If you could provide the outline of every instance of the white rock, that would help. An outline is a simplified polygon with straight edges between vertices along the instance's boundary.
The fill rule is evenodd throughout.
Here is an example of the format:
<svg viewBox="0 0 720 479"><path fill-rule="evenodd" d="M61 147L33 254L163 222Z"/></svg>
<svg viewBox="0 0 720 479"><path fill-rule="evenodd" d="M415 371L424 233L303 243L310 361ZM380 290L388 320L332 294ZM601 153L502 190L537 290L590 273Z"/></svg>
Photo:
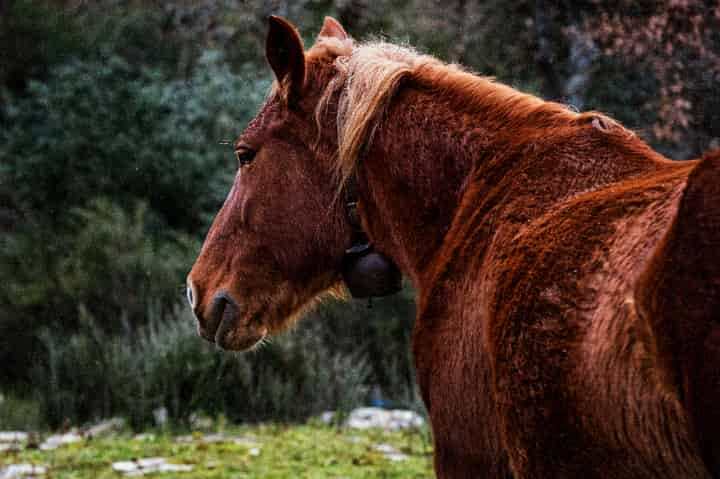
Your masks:
<svg viewBox="0 0 720 479"><path fill-rule="evenodd" d="M346 424L348 427L358 429L381 428L386 428L389 423L390 417L390 413L383 409L366 407L368 408L358 408L352 411L348 417Z"/></svg>
<svg viewBox="0 0 720 479"><path fill-rule="evenodd" d="M142 458L135 461L140 468L146 469L156 467L158 467L167 462L165 458L161 457L152 457L148 458Z"/></svg>
<svg viewBox="0 0 720 479"><path fill-rule="evenodd" d="M214 420L211 417L197 414L191 414L189 420L192 427L196 429L204 429L206 430L212 428L214 424Z"/></svg>
<svg viewBox="0 0 720 479"><path fill-rule="evenodd" d="M236 445L251 446L259 446L260 444L255 440L251 438L239 437L235 437L232 442Z"/></svg>
<svg viewBox="0 0 720 479"><path fill-rule="evenodd" d="M395 453L387 453L383 456L387 459L391 461L403 461L408 459L408 457L406 454L399 452Z"/></svg>
<svg viewBox="0 0 720 479"><path fill-rule="evenodd" d="M415 412L410 410L390 410L391 424L391 428L396 429L404 429L423 426L425 422L424 418Z"/></svg>
<svg viewBox="0 0 720 479"><path fill-rule="evenodd" d="M260 454L260 448L254 447L255 448L251 448L248 452L250 456L259 456Z"/></svg>
<svg viewBox="0 0 720 479"><path fill-rule="evenodd" d="M211 434L201 438L200 442L206 443L231 442L237 445L257 446L258 445L257 441L247 438L239 436L230 436L219 434Z"/></svg>
<svg viewBox="0 0 720 479"><path fill-rule="evenodd" d="M375 450L385 453L391 453L398 452L396 448L391 445L384 443L379 444L375 445Z"/></svg>
<svg viewBox="0 0 720 479"><path fill-rule="evenodd" d="M335 420L336 414L334 411L326 411L321 413L320 417L320 421L325 424L330 424Z"/></svg>
<svg viewBox="0 0 720 479"><path fill-rule="evenodd" d="M47 467L23 463L25 464L13 464L4 468L0 468L0 479L31 479L45 475L47 471Z"/></svg>
<svg viewBox="0 0 720 479"><path fill-rule="evenodd" d="M23 442L27 441L29 436L28 433L20 431L0 431L0 442Z"/></svg>
<svg viewBox="0 0 720 479"><path fill-rule="evenodd" d="M112 418L107 420L102 421L97 424L90 427L85 430L85 435L91 437L97 437L115 430L121 429L125 423L124 419L120 418Z"/></svg>
<svg viewBox="0 0 720 479"><path fill-rule="evenodd" d="M79 442L84 438L75 432L68 432L70 433L49 436L40 446L40 450L50 450L58 448L58 447L72 443Z"/></svg>
<svg viewBox="0 0 720 479"><path fill-rule="evenodd" d="M185 444L198 443L217 443L224 442L233 443L237 445L252 446L259 446L260 444L253 439L237 436L231 436L220 434L209 434L209 435L198 437L191 435L178 436L175 440L175 442Z"/></svg>
<svg viewBox="0 0 720 479"><path fill-rule="evenodd" d="M215 443L228 442L232 442L237 438L221 434L210 434L200 438L200 442L205 443Z"/></svg>
<svg viewBox="0 0 720 479"><path fill-rule="evenodd" d="M137 463L133 461L120 461L112 464L112 469L117 472L125 473L135 471L139 469L139 467Z"/></svg>
<svg viewBox="0 0 720 479"><path fill-rule="evenodd" d="M176 464L166 463L159 466L157 470L160 472L189 472L193 470L193 466L188 464Z"/></svg>
<svg viewBox="0 0 720 479"><path fill-rule="evenodd" d="M407 455L401 452L391 445L383 443L375 446L375 450L383 453L384 457L392 461L402 461L408 459Z"/></svg>
<svg viewBox="0 0 720 479"><path fill-rule="evenodd" d="M22 450L22 446L18 443L0 443L0 452L13 452Z"/></svg>
<svg viewBox="0 0 720 479"><path fill-rule="evenodd" d="M114 471L121 473L129 477L140 476L151 473L162 472L188 472L193 470L193 466L185 464L175 464L167 463L166 459L162 457L151 457L138 459L134 461L122 461L113 463L112 467Z"/></svg>
<svg viewBox="0 0 720 479"><path fill-rule="evenodd" d="M191 435L183 435L175 438L175 442L183 444L189 444L195 442L195 438Z"/></svg>
<svg viewBox="0 0 720 479"><path fill-rule="evenodd" d="M168 411L166 407L161 407L153 410L153 414L156 425L161 426L165 425L168 421Z"/></svg>
<svg viewBox="0 0 720 479"><path fill-rule="evenodd" d="M424 420L421 416L414 412L409 410L389 410L367 407L369 408L357 408L351 412L345 424L351 428L360 429L379 428L389 430L407 429L408 428L419 427L424 424Z"/></svg>

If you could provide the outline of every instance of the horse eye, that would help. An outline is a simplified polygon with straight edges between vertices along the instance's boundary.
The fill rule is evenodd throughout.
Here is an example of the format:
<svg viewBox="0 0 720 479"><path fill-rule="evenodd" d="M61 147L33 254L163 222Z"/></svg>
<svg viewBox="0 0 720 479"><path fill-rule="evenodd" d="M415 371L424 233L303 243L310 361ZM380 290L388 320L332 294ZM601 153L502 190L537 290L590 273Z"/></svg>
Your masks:
<svg viewBox="0 0 720 479"><path fill-rule="evenodd" d="M251 163L254 159L256 153L254 150L246 148L241 148L234 151L238 162L239 167L245 166Z"/></svg>

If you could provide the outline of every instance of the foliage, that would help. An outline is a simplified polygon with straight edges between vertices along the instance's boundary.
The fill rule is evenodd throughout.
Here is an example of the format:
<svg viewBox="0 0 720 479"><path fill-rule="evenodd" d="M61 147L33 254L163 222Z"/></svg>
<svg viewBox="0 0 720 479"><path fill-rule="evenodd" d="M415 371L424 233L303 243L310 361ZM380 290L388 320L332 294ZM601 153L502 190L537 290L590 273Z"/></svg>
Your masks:
<svg viewBox="0 0 720 479"><path fill-rule="evenodd" d="M567 103L581 109L597 109L610 114L635 129L656 147L679 159L699 156L704 150L720 148L720 137L718 115L720 98L715 93L720 67L720 10L716 2L693 0L614 1L566 2L551 0L504 2L492 0L486 2L413 0L401 15L393 15L394 23L390 31L447 59L458 61L483 74L495 76L506 83L539 93L547 99ZM397 10L394 2L387 2L386 10Z"/></svg>
<svg viewBox="0 0 720 479"><path fill-rule="evenodd" d="M53 69L47 83L31 82L27 97L11 100L3 107L2 116L5 127L0 134L0 154L5 160L0 171L3 189L8 189L12 204L25 215L54 215L73 206L82 206L95 196L109 196L125 205L138 198L146 198L152 208L164 217L171 227L194 231L206 227L209 219L207 214L221 203L233 168L229 149L219 144L220 140L234 137L238 127L253 115L268 86L267 81L247 78L232 74L216 52L208 51L199 61L199 67L189 81L169 80L159 71L131 64L119 56L109 57L105 63L73 61Z"/></svg>
<svg viewBox="0 0 720 479"><path fill-rule="evenodd" d="M192 330L192 320L176 312L184 279L211 220L228 191L234 170L231 147L219 143L235 138L260 105L269 86L269 71L262 60L266 15L285 15L295 22L309 44L326 14L337 16L353 36L386 35L515 86L582 108L608 112L678 159L696 156L703 150L720 147L720 96L716 95L720 49L717 4L695 1L532 2L401 0L199 1L99 0L93 2L0 0L0 233L0 337L6 338L0 351L2 389L41 398L40 411L28 406L28 414L50 423L118 413L128 414L136 426L150 421L152 409L163 404L179 423L194 409L226 413L232 420L298 419L328 407L348 408L367 399L368 389L380 390L387 398L419 408L408 345L414 310L411 291L375 302L373 310L360 303L330 303L302 322L298 329L257 352L238 357L222 355L202 343Z"/></svg>
<svg viewBox="0 0 720 479"><path fill-rule="evenodd" d="M106 63L74 61L52 68L47 83L31 81L26 95L0 105L0 159L0 197L7 199L13 233L2 237L0 272L5 287L0 293L0 306L8 318L0 327L7 336L16 338L15 347L3 348L1 355L9 367L3 371L4 380L27 377L21 366L42 350L33 336L39 328L51 324L73 331L81 308L86 310L107 330L118 330L118 325L143 323L146 309L158 303L160 311L169 311L181 297L181 285L199 246L198 233L206 230L213 213L223 200L234 166L229 148L218 141L234 137L237 125L247 121L254 113L268 86L267 80L233 74L217 52L207 51L198 61L199 69L186 81L167 79L161 71L130 64L119 56L111 56Z"/></svg>
<svg viewBox="0 0 720 479"><path fill-rule="evenodd" d="M136 428L151 423L154 409L165 407L173 424L187 424L191 414L202 411L212 414L222 413L232 420L242 421L277 420L299 420L328 409L346 409L362 402L366 389L365 385L369 371L362 349L340 351L326 344L311 323L292 334L287 335L253 353L235 356L226 354L199 340L191 317L186 313L178 313L175 319L166 320L158 319L137 330L118 335L108 335L98 328L88 313L83 313L83 327L77 334L54 335L49 329L42 332L42 342L48 353L47 363L37 364L33 370L32 377L44 417L48 424L56 426L68 419L75 423L115 415L126 416Z"/></svg>
<svg viewBox="0 0 720 479"><path fill-rule="evenodd" d="M74 53L84 52L85 46L73 20L66 12L43 5L34 4L29 0L14 0L0 6L0 62L3 67L0 71L0 84L15 90L21 90L30 77L43 78L51 65L61 63Z"/></svg>
<svg viewBox="0 0 720 479"><path fill-rule="evenodd" d="M410 338L415 315L414 300L414 291L406 284L404 289L395 296L373 299L370 307L367 300L346 302L333 301L320 307L307 321L321 324L320 332L326 344L331 344L339 350L350 351L360 347L365 352L371 371L369 380L388 401L399 402L401 406L421 411L423 407L415 385L415 374L410 351Z"/></svg>
<svg viewBox="0 0 720 479"><path fill-rule="evenodd" d="M664 0L637 3L620 0L616 2L598 2L599 14L585 19L584 31L601 45L605 56L617 56L627 65L632 65L634 69L643 68L651 72L658 83L657 94L646 102L645 107L658 110L657 119L652 126L652 135L656 140L677 142L688 141L695 133L688 130L709 130L710 138L704 138L704 143L715 137L717 148L720 131L717 127L717 108L708 107L707 103L717 105L714 92L720 73L720 6L716 2ZM688 83L688 76L698 80Z"/></svg>
<svg viewBox="0 0 720 479"><path fill-rule="evenodd" d="M197 54L197 46L193 48L176 35L166 29L169 13L162 8L138 8L135 2L100 1L94 2L85 2L65 8L56 8L50 1L18 0L8 0L0 6L0 63L3 67L0 71L0 84L16 92L23 92L30 79L45 81L52 67L77 59L103 61L115 54L135 63L149 65L167 72L182 70L184 57Z"/></svg>
<svg viewBox="0 0 720 479"><path fill-rule="evenodd" d="M0 429L14 431L23 431L27 430L36 431L46 426L38 401L30 399L23 399L12 396L6 396L0 395Z"/></svg>
<svg viewBox="0 0 720 479"><path fill-rule="evenodd" d="M248 427L217 428L214 432L241 437L253 442L246 444L236 444L232 442L177 442L177 437L161 433L145 439L123 435L98 439L74 444L52 451L26 450L16 455L0 458L0 466L9 463L31 463L48 465L51 477L71 477L79 479L114 478L118 475L110 468L113 462L149 457L166 457L169 462L194 465L193 471L172 476L206 479L243 477L249 479L292 478L432 478L431 453L426 431L385 432L377 430L362 431L340 430L312 423L306 425L291 427L270 424ZM381 444L392 446L409 457L403 461L391 461L375 448ZM192 435L198 440L203 435L197 432Z"/></svg>
<svg viewBox="0 0 720 479"><path fill-rule="evenodd" d="M162 229L162 222L149 212L145 203L137 203L129 212L105 198L96 198L85 208L72 208L63 219L62 224L54 229L37 221L21 225L14 234L3 237L0 252L0 272L5 279L1 296L3 309L8 315L0 325L2 337L14 339L2 348L3 382L10 382L15 378L28 380L26 364L45 353L35 334L42 328L49 328L54 334L63 335L76 330L84 318L91 316L101 330L118 332L143 322L148 309L153 308L163 315L171 309L176 302L187 266L185 258L198 248L197 242L178 232L163 232L161 238L157 231Z"/></svg>

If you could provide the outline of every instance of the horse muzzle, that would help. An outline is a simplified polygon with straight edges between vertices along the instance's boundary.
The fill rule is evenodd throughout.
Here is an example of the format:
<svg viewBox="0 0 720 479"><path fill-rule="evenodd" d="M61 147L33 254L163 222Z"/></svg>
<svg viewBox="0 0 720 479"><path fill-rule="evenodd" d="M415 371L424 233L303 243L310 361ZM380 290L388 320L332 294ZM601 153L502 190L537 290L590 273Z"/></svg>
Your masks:
<svg viewBox="0 0 720 479"><path fill-rule="evenodd" d="M248 315L234 298L224 290L215 295L209 305L207 317L201 314L197 307L193 308L198 324L198 334L205 339L215 344L224 350L241 351L249 349L264 339L268 335L268 330L263 324L259 315Z"/></svg>

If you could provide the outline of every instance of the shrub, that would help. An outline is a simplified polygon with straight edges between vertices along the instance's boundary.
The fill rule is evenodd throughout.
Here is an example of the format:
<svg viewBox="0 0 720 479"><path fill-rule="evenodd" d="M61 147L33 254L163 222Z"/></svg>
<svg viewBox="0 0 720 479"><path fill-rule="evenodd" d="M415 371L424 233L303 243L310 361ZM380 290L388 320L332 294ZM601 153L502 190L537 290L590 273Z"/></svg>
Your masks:
<svg viewBox="0 0 720 479"><path fill-rule="evenodd" d="M5 286L0 292L0 308L8 319L0 324L0 333L15 340L0 352L0 359L6 366L0 374L0 383L28 381L26 364L45 353L34 332L48 325L60 325L67 332L74 332L81 307L105 329L117 329L117 325L144 323L146 310L157 306L161 316L182 299L181 286L200 243L191 239L204 232L229 187L235 166L231 149L218 141L234 137L256 110L270 84L248 72L239 76L230 71L219 53L208 51L198 61L198 68L187 81L169 79L161 71L130 64L119 56L109 56L106 62L74 60L51 68L47 83L31 81L24 97L9 97L0 106L0 197L4 200L0 213L13 212L10 227L0 238L0 274Z"/></svg>
<svg viewBox="0 0 720 479"><path fill-rule="evenodd" d="M103 62L75 61L53 68L47 83L30 82L27 98L10 98L0 109L0 154L4 159L0 175L0 189L6 190L12 205L27 216L56 215L70 207L84 206L95 196L110 196L126 207L137 199L145 199L172 227L194 232L207 226L208 217L222 202L234 171L231 147L219 145L220 140L233 138L254 114L269 85L267 81L231 73L217 52L206 52L200 60L196 72L188 81L170 80L159 71L132 65L120 57L112 56Z"/></svg>
<svg viewBox="0 0 720 479"><path fill-rule="evenodd" d="M12 395L6 396L0 393L0 430L6 430L35 431L43 427L45 423L39 403L35 400L31 399L21 399Z"/></svg>
<svg viewBox="0 0 720 479"><path fill-rule="evenodd" d="M361 304L324 307L293 331L256 352L238 357L219 353L196 337L188 315L176 311L185 275L199 247L199 240L224 198L235 169L231 148L219 142L233 139L262 102L270 82L249 63L233 73L221 53L174 40L163 29L160 9L119 17L120 3L107 15L96 15L102 6L72 11L41 7L27 0L11 0L7 11L13 15L0 19L0 38L20 39L16 58L24 58L23 48L37 56L40 70L23 69L10 73L22 79L22 86L0 92L0 274L4 287L0 291L0 336L10 339L0 351L0 383L21 392L24 387L39 388L40 415L54 425L67 417L77 421L114 414L128 415L135 425L147 424L155 407L165 406L174 420L185 422L193 410L225 414L233 420L298 419L325 409L346 409L364 401L369 386L379 386L388 396L414 402L412 367L407 359L413 302L407 297L379 300L371 311ZM253 54L237 53L235 58L256 61L262 52L250 35L241 35L242 41L253 45ZM306 19L314 25L322 18L322 5ZM11 81L0 74L0 83Z"/></svg>
<svg viewBox="0 0 720 479"><path fill-rule="evenodd" d="M47 362L33 367L32 376L44 419L53 427L68 419L76 423L113 415L127 416L135 427L144 427L152 423L152 410L165 406L173 423L187 424L192 412L203 412L213 415L222 414L234 421L299 420L327 409L347 409L361 403L365 396L369 369L362 350L336 351L317 333L317 325L310 323L250 353L239 355L227 354L202 341L195 332L194 320L186 313L178 311L173 319L156 319L137 331L115 336L105 334L85 312L83 328L76 334L60 336L45 330L40 338L49 353Z"/></svg>

